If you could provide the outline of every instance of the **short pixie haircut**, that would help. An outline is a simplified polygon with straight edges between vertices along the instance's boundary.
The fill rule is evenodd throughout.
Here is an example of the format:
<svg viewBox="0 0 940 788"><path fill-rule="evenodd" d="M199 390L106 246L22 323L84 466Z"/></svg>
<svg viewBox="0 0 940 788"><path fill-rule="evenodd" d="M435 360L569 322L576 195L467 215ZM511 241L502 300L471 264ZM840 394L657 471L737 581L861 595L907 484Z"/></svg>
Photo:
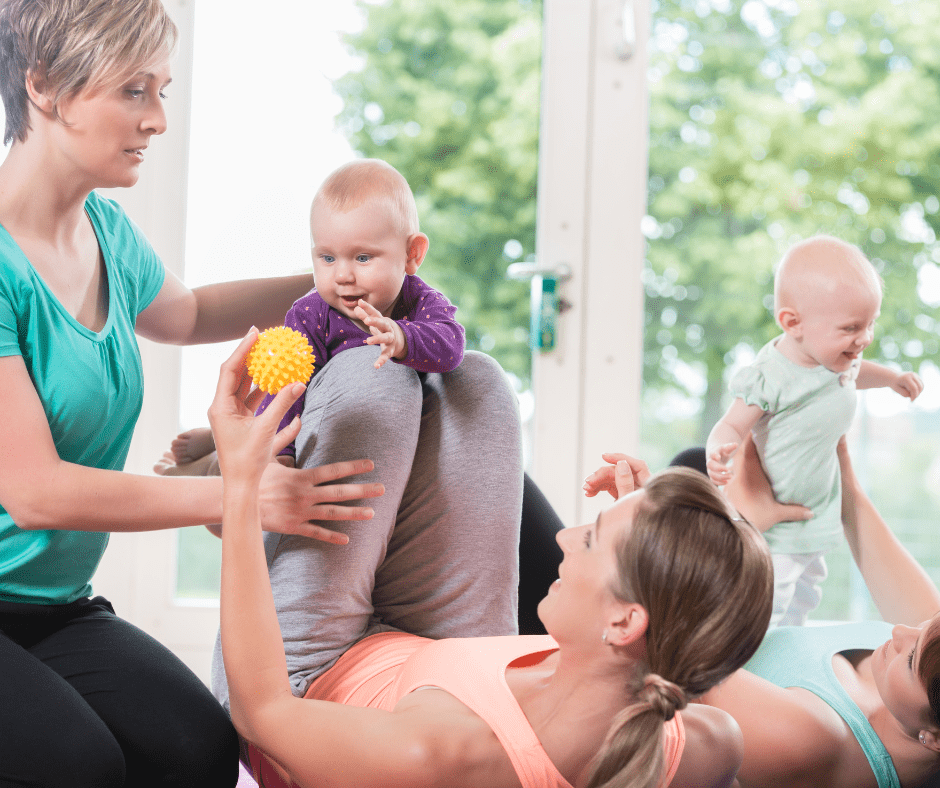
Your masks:
<svg viewBox="0 0 940 788"><path fill-rule="evenodd" d="M391 165L379 159L357 159L340 166L327 177L315 195L311 209L311 213L316 205L321 204L334 211L347 212L374 198L388 201L398 230L404 235L409 237L420 231L416 203L410 187L403 175Z"/></svg>
<svg viewBox="0 0 940 788"><path fill-rule="evenodd" d="M85 88L107 87L148 64L163 53L169 56L175 48L179 31L159 0L0 0L0 93L6 113L4 144L25 140L30 129L26 83L30 76L53 100L53 116L61 122L59 104Z"/></svg>

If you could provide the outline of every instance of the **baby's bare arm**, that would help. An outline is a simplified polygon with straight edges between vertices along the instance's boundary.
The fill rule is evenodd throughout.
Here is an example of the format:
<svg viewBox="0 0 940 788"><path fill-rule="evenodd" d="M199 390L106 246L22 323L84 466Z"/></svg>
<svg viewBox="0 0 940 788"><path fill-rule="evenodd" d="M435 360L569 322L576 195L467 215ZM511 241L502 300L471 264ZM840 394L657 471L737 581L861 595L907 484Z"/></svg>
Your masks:
<svg viewBox="0 0 940 788"><path fill-rule="evenodd" d="M728 464L741 443L765 413L762 409L755 405L747 405L742 398L736 398L725 414L712 429L706 445L707 469L710 477L715 484L722 485L727 484L734 474Z"/></svg>
<svg viewBox="0 0 940 788"><path fill-rule="evenodd" d="M860 367L856 385L858 390L874 388L888 387L903 396L907 397L912 401L916 399L923 390L924 384L920 376L913 372L899 372L871 361L862 361Z"/></svg>

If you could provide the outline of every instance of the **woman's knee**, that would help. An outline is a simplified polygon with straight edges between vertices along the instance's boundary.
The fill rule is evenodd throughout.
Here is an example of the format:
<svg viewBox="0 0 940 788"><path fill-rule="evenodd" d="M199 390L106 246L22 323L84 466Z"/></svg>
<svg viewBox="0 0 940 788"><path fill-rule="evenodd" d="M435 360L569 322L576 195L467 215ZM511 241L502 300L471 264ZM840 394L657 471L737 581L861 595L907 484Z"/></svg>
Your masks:
<svg viewBox="0 0 940 788"><path fill-rule="evenodd" d="M120 745L104 726L75 726L60 735L46 735L34 737L32 747L12 746L13 751L7 752L7 746L13 744L8 740L0 745L0 785L39 785L49 788L118 788L126 783L125 761Z"/></svg>
<svg viewBox="0 0 940 788"><path fill-rule="evenodd" d="M478 381L489 390L510 395L514 395L506 373L497 361L487 354L477 351L466 351L464 358L458 370L469 376L473 380Z"/></svg>
<svg viewBox="0 0 940 788"><path fill-rule="evenodd" d="M214 700L211 706L205 698L197 698L186 717L178 715L164 726L147 741L138 741L127 754L127 782L140 788L231 788L237 783L239 744L237 733L224 711Z"/></svg>
<svg viewBox="0 0 940 788"><path fill-rule="evenodd" d="M365 346L345 351L332 359L316 377L308 390L299 434L296 442L298 464L307 467L325 462L369 456L373 460L374 447L391 441L409 443L408 435L412 434L411 443L417 440L422 404L422 389L418 374L412 368L389 362L377 371L373 365L378 355L378 348Z"/></svg>

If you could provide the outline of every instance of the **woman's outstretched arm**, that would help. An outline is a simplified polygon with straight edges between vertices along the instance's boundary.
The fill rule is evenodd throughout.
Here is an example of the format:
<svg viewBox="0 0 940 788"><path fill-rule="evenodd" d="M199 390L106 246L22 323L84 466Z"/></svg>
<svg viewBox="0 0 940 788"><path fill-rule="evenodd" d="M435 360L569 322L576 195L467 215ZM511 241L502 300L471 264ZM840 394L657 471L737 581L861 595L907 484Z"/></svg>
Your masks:
<svg viewBox="0 0 940 788"><path fill-rule="evenodd" d="M243 359L255 337L253 330L222 367L217 394L209 413L224 481L223 502L221 613L222 649L229 683L232 718L240 733L284 768L297 784L324 786L391 786L472 785L479 776L460 768L462 745L448 734L447 715L413 702L394 712L351 707L293 697L263 549L258 503L258 486L265 467L275 454L297 434L298 421L276 435L278 423L303 390L301 383L285 388L263 414L255 418L245 401L250 385ZM370 461L338 462L333 471L352 475L372 470Z"/></svg>
<svg viewBox="0 0 940 788"><path fill-rule="evenodd" d="M154 341L171 344L186 345L224 341L239 338L249 325L266 327L283 324L284 317L293 302L314 287L311 274L222 282L191 289L168 270L163 287L150 305L139 314L135 330L138 334Z"/></svg>
<svg viewBox="0 0 940 788"><path fill-rule="evenodd" d="M0 374L6 385L6 417L0 424L0 502L20 529L33 530L145 531L218 522L221 514L222 483L219 478L165 477L137 475L122 471L93 468L65 461L59 456L45 411L21 356L0 357ZM370 507L341 505L343 501L380 496L381 484L339 485L329 483L341 477L330 473L330 466L293 471L273 462L264 472L261 497L263 523L268 530L299 534L343 544L345 536L308 520L367 520L373 515Z"/></svg>
<svg viewBox="0 0 940 788"><path fill-rule="evenodd" d="M838 451L842 474L844 531L854 558L878 609L885 621L916 626L934 615L940 608L940 592L924 569L898 539L882 518L862 488L854 472L844 438L839 442Z"/></svg>

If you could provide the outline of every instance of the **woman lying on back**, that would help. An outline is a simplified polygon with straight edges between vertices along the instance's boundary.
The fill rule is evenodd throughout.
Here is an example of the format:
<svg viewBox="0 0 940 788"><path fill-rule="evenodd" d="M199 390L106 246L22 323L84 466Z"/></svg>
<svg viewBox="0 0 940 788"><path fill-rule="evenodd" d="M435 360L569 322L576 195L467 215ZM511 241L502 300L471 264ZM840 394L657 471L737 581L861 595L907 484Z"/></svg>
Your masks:
<svg viewBox="0 0 940 788"><path fill-rule="evenodd" d="M705 695L703 701L732 713L743 731L744 755L737 782L744 788L890 788L940 785L940 593L925 571L897 539L866 496L854 474L843 439L838 448L842 474L844 528L851 549L883 620L830 626L786 627L771 630L745 668ZM741 446L741 469L727 491L735 505L754 520L764 516L767 526L781 519L792 519L796 511L776 503L750 439ZM591 492L608 491L617 496L614 464L591 475L587 483ZM615 462L621 455L608 455Z"/></svg>
<svg viewBox="0 0 940 788"><path fill-rule="evenodd" d="M731 718L702 705L676 713L743 664L757 647L769 621L772 583L769 555L756 530L734 516L710 481L691 470L672 470L651 479L589 525L565 530L558 538L565 554L559 576L538 610L550 636L429 640L394 631L373 635L357 643L299 699L292 696L261 542L257 488L269 459L296 433L296 424L275 436L276 424L304 388L298 384L283 390L264 414L252 419L243 359L256 335L251 331L224 366L210 416L224 481L222 610L222 649L229 680L232 717L242 736L276 764L282 777L306 786L527 786L658 786L663 775L675 785L730 786L740 758L740 741ZM689 730L686 758L681 756L686 725ZM338 698L356 706L311 698Z"/></svg>

